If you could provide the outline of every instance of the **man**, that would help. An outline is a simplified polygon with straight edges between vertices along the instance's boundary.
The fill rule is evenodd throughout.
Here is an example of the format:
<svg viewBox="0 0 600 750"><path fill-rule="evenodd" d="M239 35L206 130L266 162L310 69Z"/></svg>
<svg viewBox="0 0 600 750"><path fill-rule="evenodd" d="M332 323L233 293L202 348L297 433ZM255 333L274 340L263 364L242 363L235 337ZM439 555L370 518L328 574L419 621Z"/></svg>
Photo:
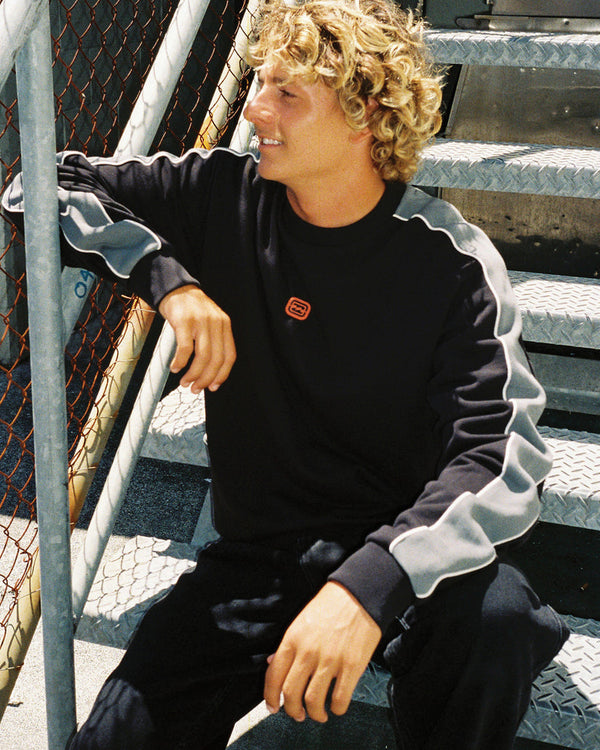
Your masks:
<svg viewBox="0 0 600 750"><path fill-rule="evenodd" d="M172 324L178 342L172 368L195 393L205 388L216 527L222 538L200 552L195 572L183 576L169 595L150 610L73 743L71 749L225 748L233 724L264 696L271 712L283 708L295 720L327 721L327 709L343 715L360 676L372 657L384 660L392 674L390 696L399 748L441 750L510 749L535 676L561 647L567 632L554 612L542 604L506 555L507 547L525 538L538 516L537 486L549 471L550 456L534 427L545 401L519 344L520 320L502 262L485 236L448 205L409 186L421 149L439 128L440 87L426 60L418 22L385 0L312 0L297 6L274 0L262 8L250 54L260 87L244 113L256 129L260 160L223 149L113 161L68 154L59 157L61 222L68 261L124 280ZM3 200L7 210L21 210L18 183Z"/></svg>

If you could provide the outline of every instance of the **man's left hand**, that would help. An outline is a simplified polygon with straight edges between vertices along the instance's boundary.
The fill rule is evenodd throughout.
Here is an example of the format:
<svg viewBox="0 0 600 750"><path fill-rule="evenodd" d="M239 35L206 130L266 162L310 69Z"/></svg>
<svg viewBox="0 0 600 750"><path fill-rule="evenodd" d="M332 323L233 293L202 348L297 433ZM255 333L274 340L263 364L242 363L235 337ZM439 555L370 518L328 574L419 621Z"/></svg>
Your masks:
<svg viewBox="0 0 600 750"><path fill-rule="evenodd" d="M330 685L335 679L335 684L331 698L331 711L338 715L344 714L348 708L357 682L368 664L381 638L380 628L353 595L343 585L329 581L300 613L288 628L276 653L271 657L265 680L264 698L270 711L275 713L279 708L282 694L285 711L297 721L303 721L306 715L319 722L328 721L325 703Z"/></svg>

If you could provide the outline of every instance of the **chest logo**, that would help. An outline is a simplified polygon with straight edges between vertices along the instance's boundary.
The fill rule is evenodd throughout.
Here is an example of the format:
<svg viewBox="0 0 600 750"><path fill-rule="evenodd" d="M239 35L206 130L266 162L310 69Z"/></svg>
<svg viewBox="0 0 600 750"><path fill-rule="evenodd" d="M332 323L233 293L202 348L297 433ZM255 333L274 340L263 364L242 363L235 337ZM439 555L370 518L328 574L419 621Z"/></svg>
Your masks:
<svg viewBox="0 0 600 750"><path fill-rule="evenodd" d="M305 320L311 312L311 305L307 302L297 297L291 297L288 301L285 308L285 312L291 317L298 320Z"/></svg>

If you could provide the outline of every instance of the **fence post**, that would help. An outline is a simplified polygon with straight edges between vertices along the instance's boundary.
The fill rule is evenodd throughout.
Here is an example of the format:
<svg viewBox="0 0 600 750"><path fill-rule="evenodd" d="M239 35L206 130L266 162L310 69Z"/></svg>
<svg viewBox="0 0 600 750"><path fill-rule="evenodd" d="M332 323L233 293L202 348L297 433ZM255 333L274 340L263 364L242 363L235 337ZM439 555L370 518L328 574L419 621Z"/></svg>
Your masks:
<svg viewBox="0 0 600 750"><path fill-rule="evenodd" d="M65 387L57 197L56 148L49 7L44 2L39 11L39 21L17 57L17 80L21 133L25 210L25 231L32 382L36 485L39 531L44 662L49 750L63 750L76 725L74 679L70 555L69 510L67 487L67 448Z"/></svg>

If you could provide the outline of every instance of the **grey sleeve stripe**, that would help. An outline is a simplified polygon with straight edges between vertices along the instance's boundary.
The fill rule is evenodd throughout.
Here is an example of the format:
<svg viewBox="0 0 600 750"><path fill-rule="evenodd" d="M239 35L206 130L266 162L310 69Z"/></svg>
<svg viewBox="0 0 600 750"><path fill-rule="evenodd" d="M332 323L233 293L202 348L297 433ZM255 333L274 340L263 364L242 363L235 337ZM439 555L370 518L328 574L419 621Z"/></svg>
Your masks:
<svg viewBox="0 0 600 750"><path fill-rule="evenodd" d="M18 173L10 184L6 188L1 197L1 205L4 210L21 213L24 213L23 195L22 173Z"/></svg>
<svg viewBox="0 0 600 750"><path fill-rule="evenodd" d="M431 197L409 186L396 214L399 219L420 218L433 230L445 232L457 251L475 258L481 265L487 282L496 301L498 314L495 323L495 334L503 347L507 368L507 378L503 388L503 397L512 404L512 416L506 428L507 442L501 474L476 493L466 492L457 497L433 526L413 528L395 538L390 545L390 552L407 573L417 597L422 598L429 596L441 580L474 571L490 563L495 557L494 545L510 541L523 535L537 520L539 513L538 485L550 471L552 460L551 453L539 435L535 425L545 406L545 393L531 373L519 342L521 331L520 313L501 260L492 244L483 232L465 221L455 209L444 201Z"/></svg>
<svg viewBox="0 0 600 750"><path fill-rule="evenodd" d="M142 257L160 249L161 245L159 237L149 229L136 221L127 219L113 222L98 199L94 194L75 191L68 191L60 187L58 191L59 205L59 218L60 226L67 241L77 251L83 253L92 253L102 256L111 272L123 279L129 278L132 270Z"/></svg>
<svg viewBox="0 0 600 750"><path fill-rule="evenodd" d="M161 242L158 236L149 229L136 221L127 219L113 222L96 196L92 193L71 191L58 187L59 223L66 240L78 252L95 254L102 257L110 271L118 277L128 279L135 264L144 256L161 249ZM2 206L5 210L22 213L24 209L24 199L22 174L18 174L2 195ZM57 155L58 164L62 162L67 153Z"/></svg>

